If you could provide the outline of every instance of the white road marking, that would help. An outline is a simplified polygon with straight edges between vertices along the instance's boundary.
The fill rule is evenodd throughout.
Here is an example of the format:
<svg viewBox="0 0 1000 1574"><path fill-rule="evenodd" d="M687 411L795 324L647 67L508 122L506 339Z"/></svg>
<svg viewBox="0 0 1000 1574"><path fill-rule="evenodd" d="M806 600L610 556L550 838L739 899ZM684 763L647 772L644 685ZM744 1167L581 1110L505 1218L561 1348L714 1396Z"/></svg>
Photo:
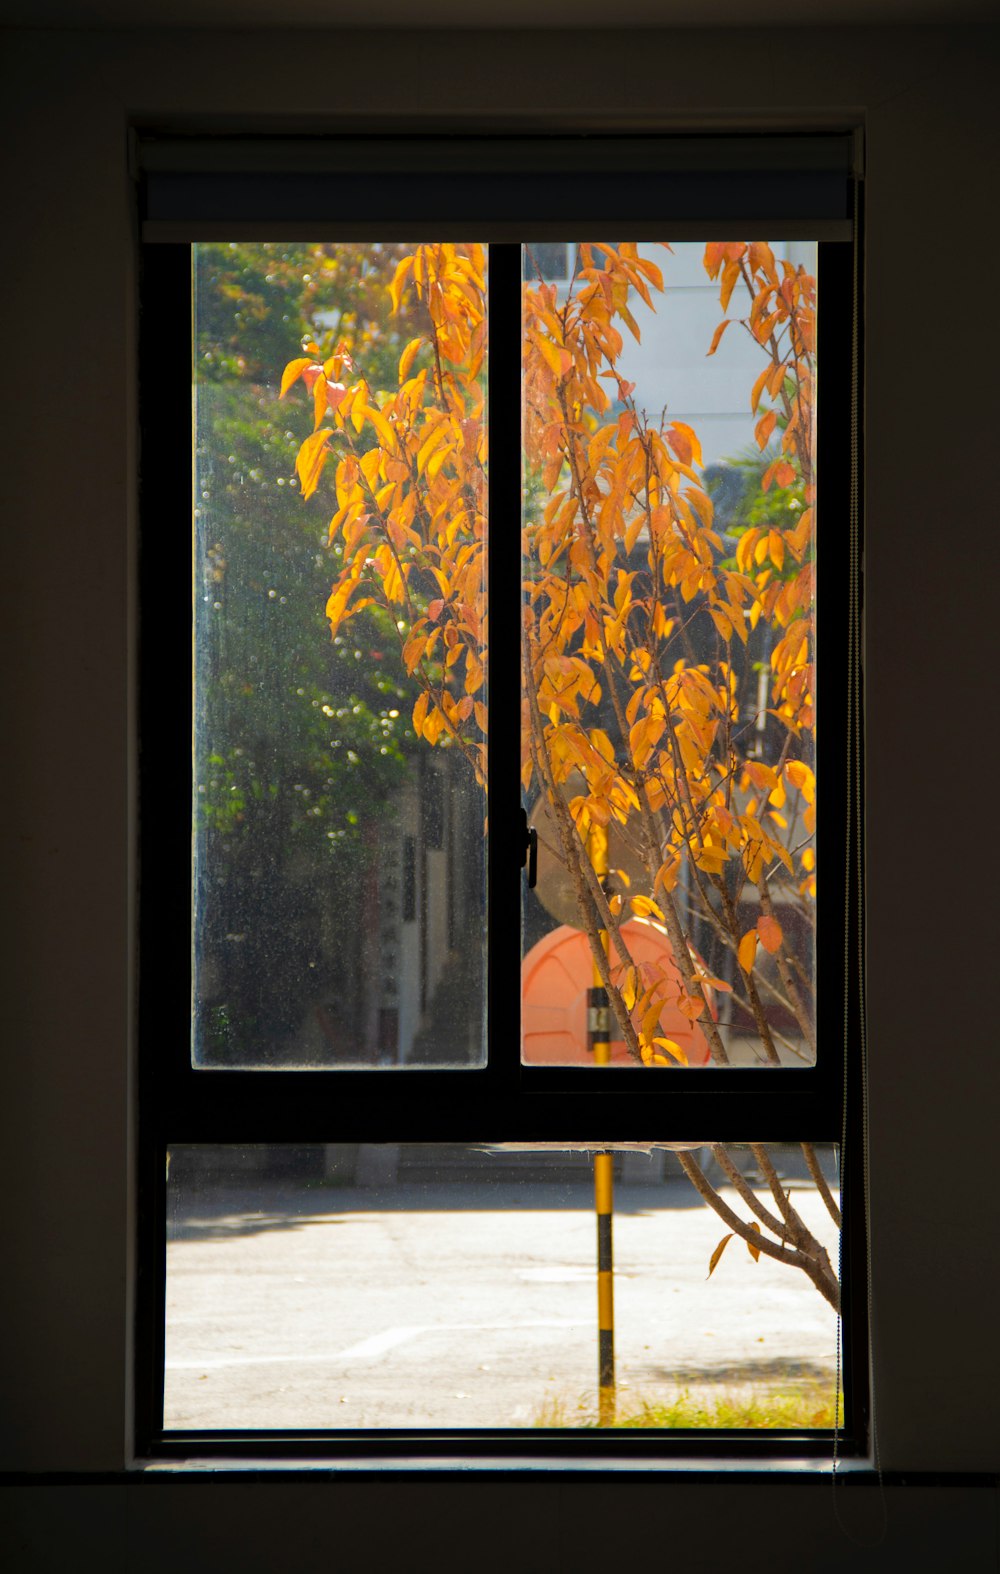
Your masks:
<svg viewBox="0 0 1000 1574"><path fill-rule="evenodd" d="M373 1358L423 1333L446 1333L456 1331L506 1331L516 1335L521 1330L542 1328L567 1329L590 1327L593 1320L544 1319L517 1323L509 1322L469 1323L401 1326L384 1331L337 1352L268 1354L264 1355L236 1354L207 1356L199 1360L185 1359L165 1361L165 1368L170 1371L195 1370L203 1372L231 1367L278 1364L322 1365L351 1360L363 1360Z"/></svg>
<svg viewBox="0 0 1000 1574"><path fill-rule="evenodd" d="M407 1341L424 1331L424 1326L400 1326L369 1337L340 1352L337 1359L362 1359L379 1355L397 1345Z"/></svg>

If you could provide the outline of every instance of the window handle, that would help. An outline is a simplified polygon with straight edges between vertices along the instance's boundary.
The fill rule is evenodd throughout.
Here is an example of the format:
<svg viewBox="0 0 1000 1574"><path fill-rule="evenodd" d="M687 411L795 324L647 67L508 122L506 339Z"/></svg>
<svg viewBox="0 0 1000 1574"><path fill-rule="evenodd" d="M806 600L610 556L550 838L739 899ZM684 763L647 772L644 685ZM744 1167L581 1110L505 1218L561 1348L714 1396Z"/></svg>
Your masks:
<svg viewBox="0 0 1000 1574"><path fill-rule="evenodd" d="M527 811L521 809L523 834L521 864L522 868L527 862L527 883L529 889L533 889L537 882L537 862L538 836L536 828L528 824Z"/></svg>

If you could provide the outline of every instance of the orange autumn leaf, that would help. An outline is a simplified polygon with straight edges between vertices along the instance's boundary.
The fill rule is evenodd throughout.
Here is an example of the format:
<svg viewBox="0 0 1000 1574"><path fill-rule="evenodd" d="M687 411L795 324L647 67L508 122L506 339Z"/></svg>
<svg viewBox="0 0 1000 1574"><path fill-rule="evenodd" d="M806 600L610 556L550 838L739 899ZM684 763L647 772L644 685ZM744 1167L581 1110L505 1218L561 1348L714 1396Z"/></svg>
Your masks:
<svg viewBox="0 0 1000 1574"><path fill-rule="evenodd" d="M726 318L719 323L714 333L709 349L706 353L707 356L713 355L717 349L725 331L731 324L734 319Z"/></svg>
<svg viewBox="0 0 1000 1574"><path fill-rule="evenodd" d="M777 920L768 915L761 915L758 919L756 928L762 944L770 954L774 954L780 949L783 938L783 933L780 925Z"/></svg>
<svg viewBox="0 0 1000 1574"><path fill-rule="evenodd" d="M312 363L311 357L295 358L287 364L282 375L279 397L283 398L292 386Z"/></svg>
<svg viewBox="0 0 1000 1574"><path fill-rule="evenodd" d="M730 1232L718 1243L711 1256L707 1278L711 1277L728 1243L733 1237L734 1232Z"/></svg>
<svg viewBox="0 0 1000 1574"><path fill-rule="evenodd" d="M315 492L329 455L329 443L332 433L327 427L314 432L303 442L296 460L296 470L301 482L303 499L308 499Z"/></svg>
<svg viewBox="0 0 1000 1574"><path fill-rule="evenodd" d="M661 1046L666 1051L668 1056L684 1065L689 1065L689 1060L687 1054L675 1040L664 1037L657 1036L652 1039L652 1044ZM663 1063L668 1063L665 1058L654 1055L654 1059Z"/></svg>
<svg viewBox="0 0 1000 1574"><path fill-rule="evenodd" d="M739 964L745 973L749 974L753 968L757 950L758 934L757 929L751 929L745 933L739 944L737 954Z"/></svg>

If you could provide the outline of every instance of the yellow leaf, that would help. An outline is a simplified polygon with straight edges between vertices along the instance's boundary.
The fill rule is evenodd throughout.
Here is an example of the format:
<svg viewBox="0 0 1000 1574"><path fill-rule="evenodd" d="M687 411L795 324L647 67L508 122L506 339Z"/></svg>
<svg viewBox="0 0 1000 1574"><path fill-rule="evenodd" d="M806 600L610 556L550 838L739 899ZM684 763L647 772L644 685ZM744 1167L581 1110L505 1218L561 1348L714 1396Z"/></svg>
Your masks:
<svg viewBox="0 0 1000 1574"><path fill-rule="evenodd" d="M802 794L808 804L813 804L815 797L815 778L813 772L805 762L798 760L787 761L785 768L785 775Z"/></svg>
<svg viewBox="0 0 1000 1574"><path fill-rule="evenodd" d="M744 849L744 864L749 880L753 883L758 883L765 866L765 861L763 853L763 844L761 840L756 840Z"/></svg>
<svg viewBox="0 0 1000 1574"><path fill-rule="evenodd" d="M739 963L744 972L748 975L752 970L757 950L758 934L756 929L751 929L745 933L739 944L737 955Z"/></svg>
<svg viewBox="0 0 1000 1574"><path fill-rule="evenodd" d="M289 389L298 379L306 368L313 364L310 357L295 359L288 363L284 370L282 377L279 397L283 398Z"/></svg>
<svg viewBox="0 0 1000 1574"><path fill-rule="evenodd" d="M707 1278L711 1277L722 1255L729 1240L733 1238L733 1231L724 1236L716 1247L711 1256Z"/></svg>
<svg viewBox="0 0 1000 1574"><path fill-rule="evenodd" d="M428 642L428 637L425 633L421 635L411 635L403 647L402 656L408 675L412 675L416 666L423 654Z"/></svg>
<svg viewBox="0 0 1000 1574"><path fill-rule="evenodd" d="M684 462L689 464L693 463L700 466L703 462L701 445L696 433L692 427L686 423L676 420L672 423L671 430L674 434L682 434L687 441L687 446L689 450L689 456L684 456Z"/></svg>
<svg viewBox="0 0 1000 1574"><path fill-rule="evenodd" d="M697 867L710 874L719 874L728 862L729 854L726 847L709 844L704 844L695 851L695 860Z"/></svg>
<svg viewBox="0 0 1000 1574"><path fill-rule="evenodd" d="M449 422L439 422L425 439L418 452L417 458L418 474L423 475L430 457L436 448L449 434Z"/></svg>
<svg viewBox="0 0 1000 1574"><path fill-rule="evenodd" d="M414 707L412 719L415 733L418 737L422 736L424 720L427 712L428 698L427 692L423 690L418 697Z"/></svg>
<svg viewBox="0 0 1000 1574"><path fill-rule="evenodd" d="M760 1249L750 1241L746 1242L749 1253L756 1263L760 1256ZM751 1228L759 1234L761 1233L760 1225L755 1221L751 1221Z"/></svg>
<svg viewBox="0 0 1000 1574"><path fill-rule="evenodd" d="M641 513L626 527L624 537L626 553L630 554L645 523L644 517Z"/></svg>
<svg viewBox="0 0 1000 1574"><path fill-rule="evenodd" d="M746 760L743 767L746 777L759 789L773 789L777 784L778 778L774 769L762 761Z"/></svg>
<svg viewBox="0 0 1000 1574"><path fill-rule="evenodd" d="M393 430L383 415L371 405L364 405L363 410L364 416L375 428L384 447L391 450L395 443Z"/></svg>
<svg viewBox="0 0 1000 1574"><path fill-rule="evenodd" d="M414 268L415 256L411 255L402 259L397 266L389 291L392 303L393 314L398 313L403 286Z"/></svg>
<svg viewBox="0 0 1000 1574"><path fill-rule="evenodd" d="M336 634L337 630L345 615L348 603L355 590L360 582L360 575L353 575L340 582L333 591L327 602L325 611L330 624L331 637Z"/></svg>
<svg viewBox="0 0 1000 1574"><path fill-rule="evenodd" d="M630 904L634 913L638 916L643 917L653 916L661 922L665 922L664 915L657 903L647 896L638 895L630 899Z"/></svg>
<svg viewBox="0 0 1000 1574"><path fill-rule="evenodd" d="M783 936L781 927L777 920L768 915L761 915L757 922L757 932L763 945L769 953L774 954L779 950L782 943Z"/></svg>
<svg viewBox="0 0 1000 1574"><path fill-rule="evenodd" d="M416 356L423 342L422 338L418 337L411 340L407 345L401 355L398 368L398 376L400 385L406 381Z"/></svg>
<svg viewBox="0 0 1000 1574"><path fill-rule="evenodd" d="M436 708L431 708L424 721L423 728L423 736L431 745L435 744L446 724L446 719L440 710Z"/></svg>
<svg viewBox="0 0 1000 1574"><path fill-rule="evenodd" d="M329 455L328 443L332 434L329 429L321 429L308 436L301 446L296 459L296 471L301 481L303 498L308 499L315 491Z"/></svg>
<svg viewBox="0 0 1000 1574"><path fill-rule="evenodd" d="M318 429L327 411L327 380L321 372L316 378L313 387L314 429Z"/></svg>
<svg viewBox="0 0 1000 1574"><path fill-rule="evenodd" d="M653 1044L662 1046L672 1058L685 1065L689 1064L687 1054L674 1040L662 1037L653 1037Z"/></svg>

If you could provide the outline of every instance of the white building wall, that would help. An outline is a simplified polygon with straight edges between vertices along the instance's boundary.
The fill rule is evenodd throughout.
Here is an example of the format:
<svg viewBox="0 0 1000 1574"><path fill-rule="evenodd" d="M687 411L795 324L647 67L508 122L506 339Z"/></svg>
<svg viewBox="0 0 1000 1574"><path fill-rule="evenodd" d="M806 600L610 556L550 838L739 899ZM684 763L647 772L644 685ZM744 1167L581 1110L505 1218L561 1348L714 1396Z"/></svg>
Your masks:
<svg viewBox="0 0 1000 1574"><path fill-rule="evenodd" d="M625 328L620 368L623 377L636 383L635 400L654 419L666 408L668 420L681 420L693 428L699 437L705 466L735 457L755 446L749 391L766 362L764 352L737 320L749 313L750 299L742 283L735 288L725 314L719 305L719 282L711 280L703 267L704 243L676 242L668 253L660 243L650 243L639 251L663 269L664 295L653 294L655 310L650 310L634 292L629 304L642 335L639 344ZM776 255L815 271L816 248L813 242L771 242ZM708 355L714 331L724 315L736 320L726 331L714 355Z"/></svg>

